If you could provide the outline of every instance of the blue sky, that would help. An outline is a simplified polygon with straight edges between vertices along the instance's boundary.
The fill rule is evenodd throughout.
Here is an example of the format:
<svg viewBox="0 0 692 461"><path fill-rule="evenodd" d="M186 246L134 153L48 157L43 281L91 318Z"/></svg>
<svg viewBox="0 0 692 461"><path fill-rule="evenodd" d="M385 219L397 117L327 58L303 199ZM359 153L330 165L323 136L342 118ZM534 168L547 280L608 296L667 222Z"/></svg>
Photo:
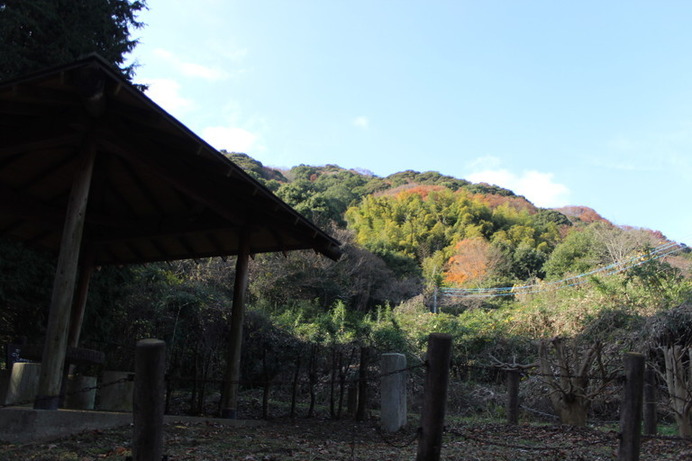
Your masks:
<svg viewBox="0 0 692 461"><path fill-rule="evenodd" d="M149 10L139 16L148 25L134 34L141 40L131 57L140 63L135 81L151 85L147 95L216 148L246 153L268 166L287 168L301 164L362 168L382 177L402 170L435 171L476 182L490 182L512 189L542 207L581 205L591 207L616 224L657 229L676 241L692 242L692 2L478 0L474 1L410 0L196 0L148 0Z"/></svg>

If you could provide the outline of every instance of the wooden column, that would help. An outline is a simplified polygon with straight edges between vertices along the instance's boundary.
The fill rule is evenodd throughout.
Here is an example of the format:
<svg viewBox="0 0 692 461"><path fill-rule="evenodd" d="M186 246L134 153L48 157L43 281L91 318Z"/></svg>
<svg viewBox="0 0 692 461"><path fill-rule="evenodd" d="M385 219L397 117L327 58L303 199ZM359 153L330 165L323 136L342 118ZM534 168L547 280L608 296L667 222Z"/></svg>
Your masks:
<svg viewBox="0 0 692 461"><path fill-rule="evenodd" d="M249 246L247 237L243 235L240 240L240 249L237 257L232 310L230 328L230 335L227 353L227 366L225 374L221 411L221 418L235 419L237 415L237 405L240 374L240 365L245 304L245 297L248 281Z"/></svg>
<svg viewBox="0 0 692 461"><path fill-rule="evenodd" d="M62 375L67 344L67 335L79 259L80 250L95 156L95 149L92 142L87 141L81 154L82 158L75 177L69 199L54 282L40 374L38 392L34 407L38 409L57 409L59 405Z"/></svg>

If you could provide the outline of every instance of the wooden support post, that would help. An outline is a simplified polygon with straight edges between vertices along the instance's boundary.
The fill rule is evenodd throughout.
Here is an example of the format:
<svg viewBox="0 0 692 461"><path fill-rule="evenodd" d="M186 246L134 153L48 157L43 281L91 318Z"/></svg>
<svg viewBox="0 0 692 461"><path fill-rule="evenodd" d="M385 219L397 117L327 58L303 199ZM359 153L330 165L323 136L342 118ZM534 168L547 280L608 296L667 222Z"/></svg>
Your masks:
<svg viewBox="0 0 692 461"><path fill-rule="evenodd" d="M620 421L621 431L621 437L618 458L619 461L638 461L640 452L642 414L645 360L644 355L633 353L629 353L625 355L625 385L624 400L622 404Z"/></svg>
<svg viewBox="0 0 692 461"><path fill-rule="evenodd" d="M507 423L511 425L518 425L519 403L519 390L520 374L518 370L512 369L506 370L508 398L507 403Z"/></svg>
<svg viewBox="0 0 692 461"><path fill-rule="evenodd" d="M165 342L157 339L146 339L138 341L136 350L135 363L135 375L133 419L134 426L133 437L133 461L153 461L162 459L163 449L163 424L165 387L164 383L165 367Z"/></svg>
<svg viewBox="0 0 692 461"><path fill-rule="evenodd" d="M230 334L228 346L225 379L221 408L221 418L237 419L237 408L240 373L240 367L245 301L245 297L248 281L249 249L248 240L244 234L240 238L240 248L237 256L232 311L231 315Z"/></svg>
<svg viewBox="0 0 692 461"><path fill-rule="evenodd" d="M95 157L95 148L91 142L87 141L82 153L82 158L73 183L68 203L60 250L53 287L49 316L42 358L42 364L37 397L33 408L57 410L59 404L64 362L68 338L68 329L75 286L83 230Z"/></svg>
<svg viewBox="0 0 692 461"><path fill-rule="evenodd" d="M657 403L656 380L656 372L649 366L647 366L645 372L644 397L644 407L643 411L644 419L644 434L649 435L653 435L657 434Z"/></svg>
<svg viewBox="0 0 692 461"><path fill-rule="evenodd" d="M440 458L447 392L451 354L452 336L445 334L430 334L429 339L427 357L427 370L425 379L420 434L416 461L438 461Z"/></svg>

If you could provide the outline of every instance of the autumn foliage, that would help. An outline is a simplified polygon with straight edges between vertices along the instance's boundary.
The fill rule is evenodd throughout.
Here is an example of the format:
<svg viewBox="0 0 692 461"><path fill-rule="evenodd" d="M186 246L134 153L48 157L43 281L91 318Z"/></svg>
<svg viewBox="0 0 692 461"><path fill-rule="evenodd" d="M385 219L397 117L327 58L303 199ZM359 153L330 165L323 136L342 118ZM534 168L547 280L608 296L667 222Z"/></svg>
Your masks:
<svg viewBox="0 0 692 461"><path fill-rule="evenodd" d="M585 223L603 222L604 223L611 224L608 220L604 218L594 210L591 208L583 206L567 206L560 208L557 210L565 215L579 220Z"/></svg>
<svg viewBox="0 0 692 461"><path fill-rule="evenodd" d="M463 239L454 245L455 254L448 261L444 275L444 279L447 284L459 286L481 280L488 272L492 267L491 246L489 242L482 238Z"/></svg>
<svg viewBox="0 0 692 461"><path fill-rule="evenodd" d="M494 209L502 205L505 205L517 211L526 211L534 215L538 210L533 204L521 196L506 196L494 194L474 194L473 199L481 202Z"/></svg>

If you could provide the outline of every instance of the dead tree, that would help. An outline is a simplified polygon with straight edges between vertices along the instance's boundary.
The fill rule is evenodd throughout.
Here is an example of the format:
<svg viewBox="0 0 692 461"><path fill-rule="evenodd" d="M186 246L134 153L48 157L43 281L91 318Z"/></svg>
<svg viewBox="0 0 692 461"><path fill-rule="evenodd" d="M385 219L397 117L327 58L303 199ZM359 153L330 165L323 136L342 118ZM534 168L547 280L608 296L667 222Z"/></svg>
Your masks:
<svg viewBox="0 0 692 461"><path fill-rule="evenodd" d="M493 361L496 368L503 371L507 380L507 389L508 393L507 406L507 418L508 424L514 425L518 424L519 414L519 384L521 373L536 367L539 365L535 363L525 365L516 363L516 357L513 358L513 363L502 362L491 355Z"/></svg>
<svg viewBox="0 0 692 461"><path fill-rule="evenodd" d="M602 348L600 343L594 343L586 347L581 347L576 343L559 337L548 341L540 341L539 346L539 368L543 381L550 387L549 398L554 409L563 424L578 426L586 425L588 413L594 398L603 392L610 382L615 379L615 374L607 372L602 355Z"/></svg>

